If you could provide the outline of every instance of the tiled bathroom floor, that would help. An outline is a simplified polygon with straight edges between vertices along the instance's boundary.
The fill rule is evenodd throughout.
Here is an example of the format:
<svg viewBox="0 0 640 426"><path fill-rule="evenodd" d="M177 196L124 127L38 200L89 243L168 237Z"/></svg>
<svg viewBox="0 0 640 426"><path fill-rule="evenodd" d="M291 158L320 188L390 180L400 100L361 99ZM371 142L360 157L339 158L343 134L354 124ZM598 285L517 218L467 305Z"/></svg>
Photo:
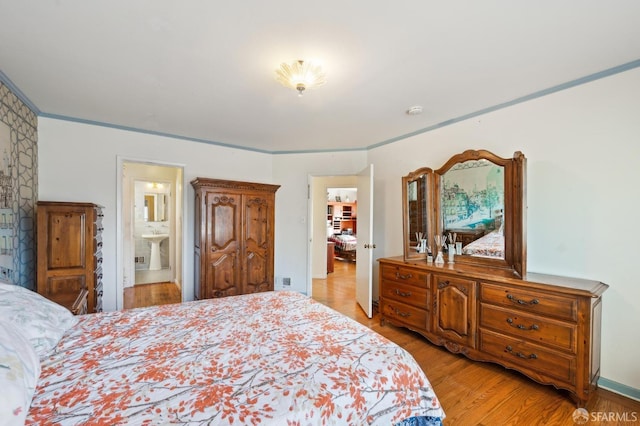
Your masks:
<svg viewBox="0 0 640 426"><path fill-rule="evenodd" d="M162 282L172 281L172 277L171 270L167 268L168 269L154 270L137 270L135 273L135 284L140 284Z"/></svg>

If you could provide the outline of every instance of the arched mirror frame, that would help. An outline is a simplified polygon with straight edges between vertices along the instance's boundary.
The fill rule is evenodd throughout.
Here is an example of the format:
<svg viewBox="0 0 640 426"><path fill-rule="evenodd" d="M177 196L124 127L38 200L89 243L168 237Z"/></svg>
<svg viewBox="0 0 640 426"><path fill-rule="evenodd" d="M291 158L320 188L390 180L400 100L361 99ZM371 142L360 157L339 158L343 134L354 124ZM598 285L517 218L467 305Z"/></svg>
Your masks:
<svg viewBox="0 0 640 426"><path fill-rule="evenodd" d="M443 235L443 220L441 204L441 194L442 176L456 164L472 160L485 159L499 166L504 167L504 251L504 258L491 258L469 255L456 255L455 259L456 263L497 268L510 270L516 275L522 277L526 272L526 157L520 152L515 152L513 158L503 158L485 150L468 150L450 158L442 167L432 172L429 168L421 168L403 177L403 227L405 260L420 258L425 258L425 254L418 254L411 244L409 232L409 225L410 221L407 190L409 182L424 174L428 175L427 202L432 212L427 229L429 244L433 247L433 235Z"/></svg>

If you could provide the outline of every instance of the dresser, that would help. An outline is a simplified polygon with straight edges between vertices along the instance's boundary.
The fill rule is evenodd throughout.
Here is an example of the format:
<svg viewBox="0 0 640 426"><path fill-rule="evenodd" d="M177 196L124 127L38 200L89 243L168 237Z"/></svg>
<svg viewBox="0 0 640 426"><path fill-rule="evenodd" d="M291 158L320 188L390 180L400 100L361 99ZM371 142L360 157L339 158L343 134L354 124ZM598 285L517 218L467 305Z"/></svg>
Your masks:
<svg viewBox="0 0 640 426"><path fill-rule="evenodd" d="M36 221L37 247L37 291L42 295L68 308L76 314L101 312L103 291L102 274L102 244L103 218L102 207L93 203L55 202L42 201L37 203Z"/></svg>
<svg viewBox="0 0 640 426"><path fill-rule="evenodd" d="M280 185L202 178L198 177L191 182L195 192L195 228L194 245L195 269L195 296L199 299L203 299L274 290L274 246L275 194Z"/></svg>
<svg viewBox="0 0 640 426"><path fill-rule="evenodd" d="M527 273L523 279L518 278L510 271L479 266L456 264L435 265L422 260L404 260L404 256L379 259L380 275L380 301L381 321L416 331L432 342L474 360L493 362L518 371L538 382L570 391L579 405L584 406L597 383L600 372L600 339L602 304L602 295L609 286L597 281L533 273Z"/></svg>

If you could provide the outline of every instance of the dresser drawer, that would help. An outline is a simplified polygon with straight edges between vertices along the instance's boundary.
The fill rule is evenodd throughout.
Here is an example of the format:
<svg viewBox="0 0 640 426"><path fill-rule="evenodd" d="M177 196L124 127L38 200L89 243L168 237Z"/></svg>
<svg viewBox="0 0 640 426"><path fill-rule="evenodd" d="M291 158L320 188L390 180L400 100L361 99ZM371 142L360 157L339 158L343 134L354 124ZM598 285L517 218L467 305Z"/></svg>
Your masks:
<svg viewBox="0 0 640 426"><path fill-rule="evenodd" d="M577 299L574 298L548 294L541 292L534 292L523 289L486 283L481 283L480 288L480 293L481 301L488 302L537 314L565 319L572 321L577 321Z"/></svg>
<svg viewBox="0 0 640 426"><path fill-rule="evenodd" d="M409 304L424 309L428 304L428 289L422 287L418 287L395 281L383 280L381 287L381 292L380 296L386 299L391 299Z"/></svg>
<svg viewBox="0 0 640 426"><path fill-rule="evenodd" d="M567 355L560 353L517 339L497 333L482 329L480 329L479 336L479 350L495 357L498 362L502 361L505 366L509 367L509 364L520 366L533 372L552 377L562 381L568 384L575 385L575 376L576 360L575 356Z"/></svg>
<svg viewBox="0 0 640 426"><path fill-rule="evenodd" d="M526 339L539 344L552 346L572 353L576 353L576 325L529 314L513 309L509 309L492 305L481 303L480 310L480 326L492 329L499 332L509 334L519 338Z"/></svg>
<svg viewBox="0 0 640 426"><path fill-rule="evenodd" d="M386 265L382 265L381 270L381 279L394 281L424 288L429 288L429 273L416 269L399 266Z"/></svg>
<svg viewBox="0 0 640 426"><path fill-rule="evenodd" d="M427 329L427 310L421 309L405 304L405 303L384 299L383 302L381 311L383 316L388 318L390 320L395 320L400 321L408 325L408 326L423 330Z"/></svg>

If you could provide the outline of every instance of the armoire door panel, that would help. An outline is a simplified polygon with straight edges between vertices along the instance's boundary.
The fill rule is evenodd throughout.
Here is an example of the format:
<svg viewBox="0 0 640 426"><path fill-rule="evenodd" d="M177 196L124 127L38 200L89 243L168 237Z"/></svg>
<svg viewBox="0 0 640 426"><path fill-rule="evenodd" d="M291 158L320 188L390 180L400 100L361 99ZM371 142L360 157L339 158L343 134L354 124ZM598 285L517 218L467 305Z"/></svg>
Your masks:
<svg viewBox="0 0 640 426"><path fill-rule="evenodd" d="M256 197L254 198L248 198L245 207L245 213L246 235L245 240L261 247L266 247L269 240L269 216L270 208L268 200Z"/></svg>
<svg viewBox="0 0 640 426"><path fill-rule="evenodd" d="M86 248L85 244L86 238L85 230L86 216L83 212L56 212L54 211L49 213L48 219L47 234L47 251L48 269L77 268L84 269L86 266Z"/></svg>
<svg viewBox="0 0 640 426"><path fill-rule="evenodd" d="M241 293L241 288L238 281L238 257L234 254L225 254L215 258L210 264L208 269L207 286L208 297L220 297L233 295Z"/></svg>
<svg viewBox="0 0 640 426"><path fill-rule="evenodd" d="M209 195L210 202L209 209L210 215L208 223L210 228L210 239L209 246L212 251L219 250L228 250L230 245L237 244L238 238L240 220L237 202L237 197L229 197L217 194Z"/></svg>
<svg viewBox="0 0 640 426"><path fill-rule="evenodd" d="M246 258L246 274L247 278L245 292L250 293L260 291L264 291L268 286L271 281L269 277L268 258L256 252L249 252Z"/></svg>

